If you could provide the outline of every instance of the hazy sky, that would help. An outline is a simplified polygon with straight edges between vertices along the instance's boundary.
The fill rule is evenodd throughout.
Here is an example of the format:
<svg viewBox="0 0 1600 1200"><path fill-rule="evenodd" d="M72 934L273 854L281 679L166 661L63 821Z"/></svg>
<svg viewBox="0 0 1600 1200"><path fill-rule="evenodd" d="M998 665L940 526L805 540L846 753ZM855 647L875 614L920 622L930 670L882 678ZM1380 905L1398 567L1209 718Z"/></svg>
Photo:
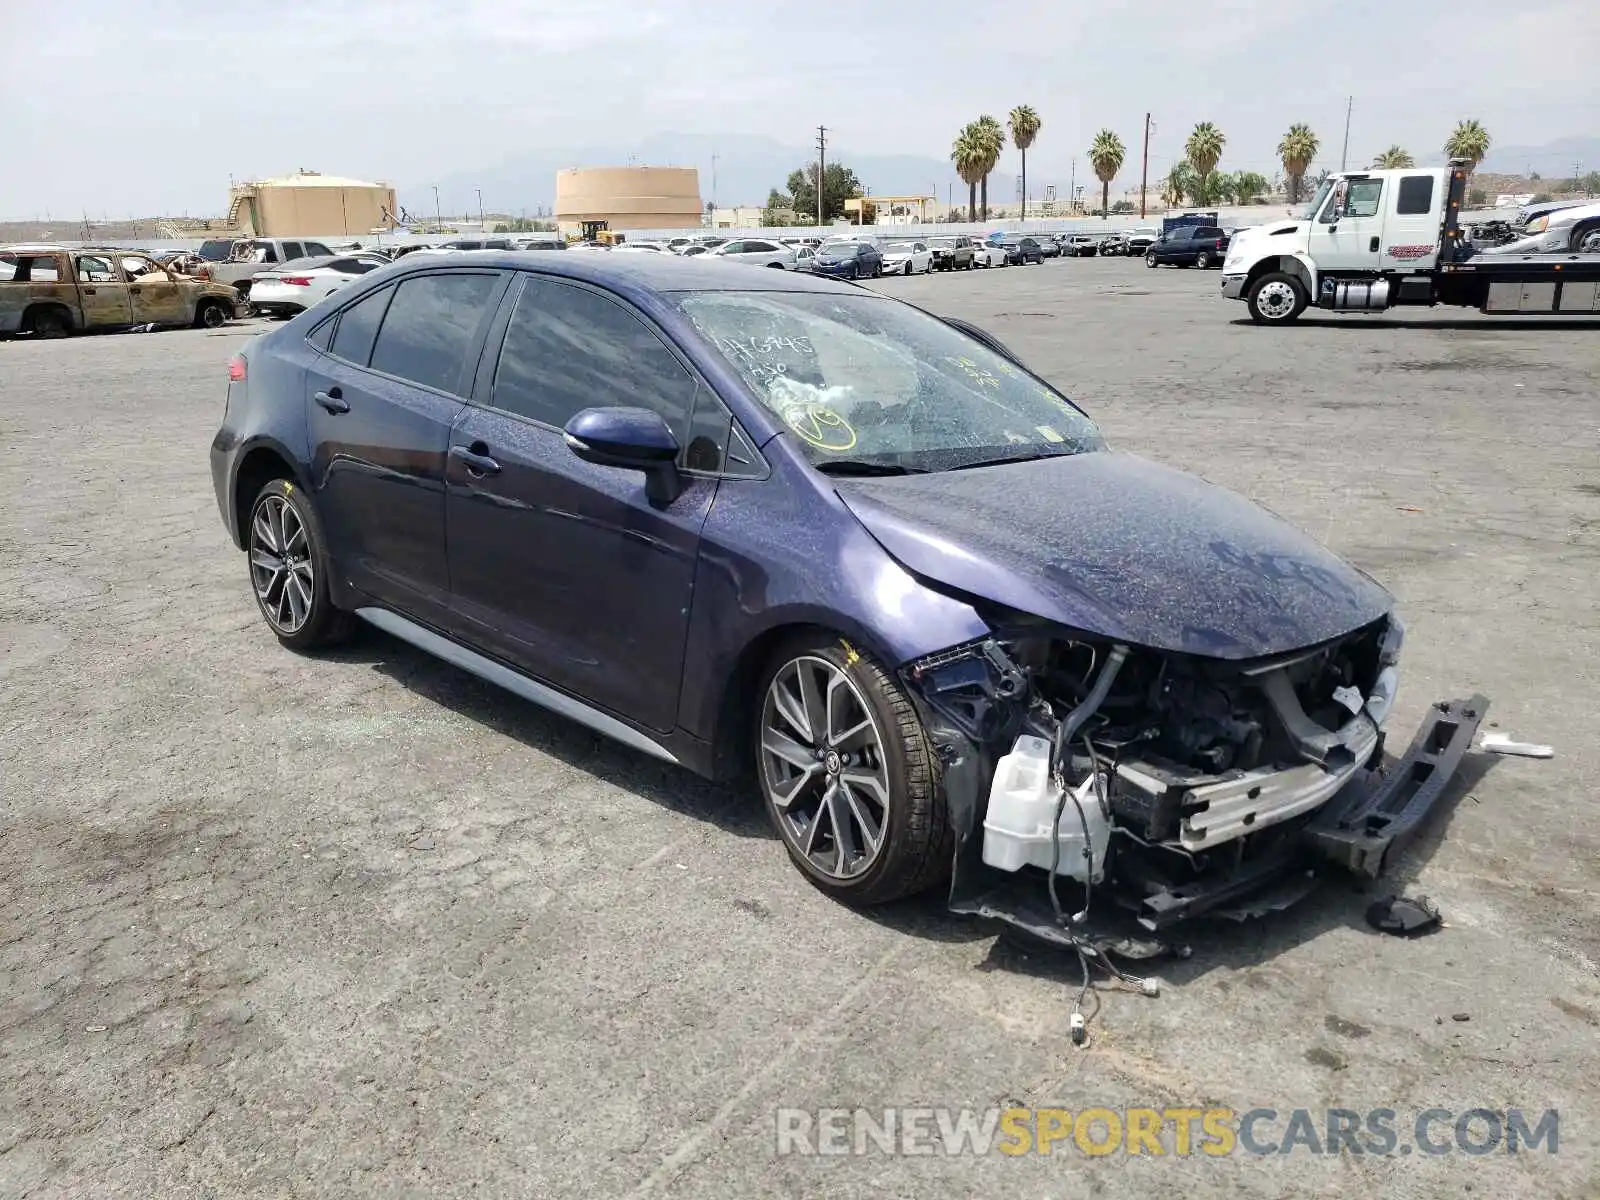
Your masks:
<svg viewBox="0 0 1600 1200"><path fill-rule="evenodd" d="M842 151L946 155L957 128L976 115L1031 103L1045 123L1030 161L1030 177L1063 179L1099 127L1116 129L1130 149L1122 179L1136 178L1144 112L1154 112L1151 176L1165 173L1195 121L1213 120L1229 138L1221 168L1272 171L1282 129L1304 119L1323 137L1322 163L1337 166L1347 94L1355 94L1351 165L1396 141L1421 158L1436 151L1456 118L1478 116L1500 145L1536 145L1561 136L1600 133L1600 0L1102 0L1077 6L1049 0L997 0L982 4L864 0L833 8L753 1L727 6L620 0L604 5L528 0L267 0L78 0L64 5L0 0L0 112L5 112L5 167L0 170L0 217L221 213L229 179L285 174L301 166L408 186L502 161L527 148L625 144L648 133L762 134L804 146L822 121ZM1533 164L1549 175L1571 164Z"/></svg>

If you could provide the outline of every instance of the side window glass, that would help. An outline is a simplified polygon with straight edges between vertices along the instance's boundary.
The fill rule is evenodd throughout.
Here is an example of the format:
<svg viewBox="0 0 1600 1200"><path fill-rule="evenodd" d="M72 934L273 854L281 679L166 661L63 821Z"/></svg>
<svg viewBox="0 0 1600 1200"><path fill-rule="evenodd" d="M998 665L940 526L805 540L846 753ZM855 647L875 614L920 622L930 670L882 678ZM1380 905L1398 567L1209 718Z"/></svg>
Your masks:
<svg viewBox="0 0 1600 1200"><path fill-rule="evenodd" d="M694 377L639 318L615 301L587 289L529 275L508 326L490 396L492 405L560 428L581 409L604 406L638 406L659 412L678 436L683 438L696 388Z"/></svg>
<svg viewBox="0 0 1600 1200"><path fill-rule="evenodd" d="M1428 175L1405 176L1399 183L1396 211L1398 215L1426 215L1431 211L1434 176Z"/></svg>
<svg viewBox="0 0 1600 1200"><path fill-rule="evenodd" d="M102 256L80 255L77 260L78 277L80 281L91 283L110 283L118 281L118 277L110 259Z"/></svg>
<svg viewBox="0 0 1600 1200"><path fill-rule="evenodd" d="M1349 217L1366 217L1375 216L1379 210L1383 183L1382 179L1352 180L1345 206L1345 215Z"/></svg>
<svg viewBox="0 0 1600 1200"><path fill-rule="evenodd" d="M285 261L292 261L306 256L299 242L285 241L283 246Z"/></svg>
<svg viewBox="0 0 1600 1200"><path fill-rule="evenodd" d="M371 294L350 307L343 310L338 319L338 328L332 339L331 351L335 356L362 367L368 365L378 330L395 289L390 287Z"/></svg>
<svg viewBox="0 0 1600 1200"><path fill-rule="evenodd" d="M307 337L307 341L319 350L328 351L338 318L326 320L320 325Z"/></svg>
<svg viewBox="0 0 1600 1200"><path fill-rule="evenodd" d="M305 245L305 252L307 256L319 256L326 257L332 255L332 251L326 246L320 243L308 242Z"/></svg>
<svg viewBox="0 0 1600 1200"><path fill-rule="evenodd" d="M446 391L458 390L465 357L474 343L499 279L492 273L422 275L402 281L385 316L372 353L371 368L424 386Z"/></svg>

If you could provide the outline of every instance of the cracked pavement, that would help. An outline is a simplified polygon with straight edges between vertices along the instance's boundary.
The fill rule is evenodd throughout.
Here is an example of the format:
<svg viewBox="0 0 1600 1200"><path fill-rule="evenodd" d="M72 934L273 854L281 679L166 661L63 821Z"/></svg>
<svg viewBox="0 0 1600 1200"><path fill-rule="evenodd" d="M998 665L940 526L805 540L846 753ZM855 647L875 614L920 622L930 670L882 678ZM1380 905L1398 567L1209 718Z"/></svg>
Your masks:
<svg viewBox="0 0 1600 1200"><path fill-rule="evenodd" d="M1076 963L1015 948L929 899L862 914L824 900L788 863L757 803L603 741L375 632L322 658L281 651L258 616L215 509L205 454L223 403L226 359L254 326L0 346L0 1196L822 1195L844 1197L1033 1195L1584 1197L1600 1191L1595 1139L1600 1052L1600 842L1593 821L1600 766L1593 725L1600 642L1600 326L1425 312L1258 330L1216 295L1216 273L1146 269L1136 261L1077 261L881 283L882 290L985 324L1099 418L1112 442L1243 491L1325 541L1395 591L1409 629L1394 739L1403 743L1431 700L1485 691L1500 730L1557 748L1550 762L1471 757L1441 816L1401 862L1396 882L1434 897L1448 927L1414 943L1374 935L1360 919L1371 896L1334 884L1278 918L1201 929L1158 1000L1102 990L1087 1052L1067 1041ZM1561 1109L1561 1153L1438 1157L923 1157L777 1158L775 1108L1012 1104Z"/></svg>

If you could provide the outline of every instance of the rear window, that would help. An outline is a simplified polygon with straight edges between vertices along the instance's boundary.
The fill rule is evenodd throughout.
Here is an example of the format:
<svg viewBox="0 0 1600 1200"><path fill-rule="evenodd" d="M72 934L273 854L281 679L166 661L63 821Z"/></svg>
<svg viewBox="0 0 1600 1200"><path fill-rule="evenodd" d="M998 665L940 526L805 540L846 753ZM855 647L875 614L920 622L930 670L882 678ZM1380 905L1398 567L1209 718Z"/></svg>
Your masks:
<svg viewBox="0 0 1600 1200"><path fill-rule="evenodd" d="M431 274L409 279L401 283L385 317L371 356L371 368L444 392L457 390L467 351L473 343L498 281L496 274Z"/></svg>
<svg viewBox="0 0 1600 1200"><path fill-rule="evenodd" d="M1398 215L1425 215L1431 211L1434 178L1430 175L1415 175L1402 178L1398 190L1396 211Z"/></svg>

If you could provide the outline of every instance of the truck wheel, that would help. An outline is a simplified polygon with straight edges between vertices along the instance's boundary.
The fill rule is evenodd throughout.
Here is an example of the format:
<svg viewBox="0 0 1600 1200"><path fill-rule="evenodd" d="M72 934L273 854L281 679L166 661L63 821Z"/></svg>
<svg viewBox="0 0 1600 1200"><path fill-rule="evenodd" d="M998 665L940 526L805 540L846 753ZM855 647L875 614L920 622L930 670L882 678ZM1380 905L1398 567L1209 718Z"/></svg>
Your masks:
<svg viewBox="0 0 1600 1200"><path fill-rule="evenodd" d="M1260 324L1286 324L1295 320L1304 311L1309 298L1297 279L1285 273L1275 272L1263 276L1251 289L1247 303L1252 319Z"/></svg>
<svg viewBox="0 0 1600 1200"><path fill-rule="evenodd" d="M1208 269L1211 265L1211 257L1207 251L1202 250L1197 254L1194 265L1201 269Z"/></svg>
<svg viewBox="0 0 1600 1200"><path fill-rule="evenodd" d="M63 310L53 307L46 307L35 310L27 319L27 328L37 338L43 339L65 337L71 330L70 318Z"/></svg>

